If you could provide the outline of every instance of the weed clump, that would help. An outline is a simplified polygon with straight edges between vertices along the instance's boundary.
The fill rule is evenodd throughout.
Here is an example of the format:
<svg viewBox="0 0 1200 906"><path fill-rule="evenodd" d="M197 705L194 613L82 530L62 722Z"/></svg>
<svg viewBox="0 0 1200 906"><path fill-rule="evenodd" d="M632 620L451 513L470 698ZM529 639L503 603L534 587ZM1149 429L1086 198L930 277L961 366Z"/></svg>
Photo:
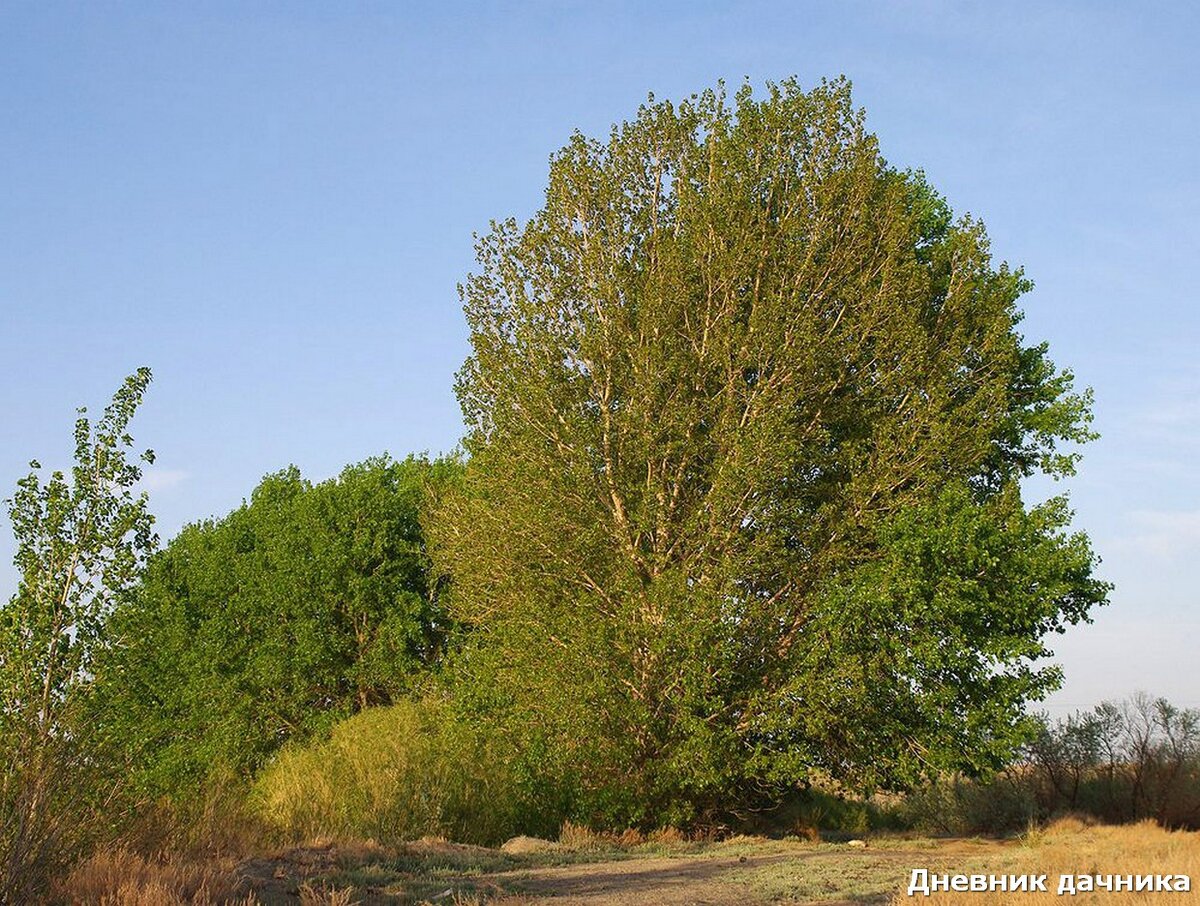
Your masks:
<svg viewBox="0 0 1200 906"><path fill-rule="evenodd" d="M434 699L422 699L367 710L336 725L327 739L285 747L259 774L250 797L255 810L270 825L292 840L355 837L394 842L431 836L469 843L496 844L520 830L521 796L494 742L455 720L449 708Z"/></svg>

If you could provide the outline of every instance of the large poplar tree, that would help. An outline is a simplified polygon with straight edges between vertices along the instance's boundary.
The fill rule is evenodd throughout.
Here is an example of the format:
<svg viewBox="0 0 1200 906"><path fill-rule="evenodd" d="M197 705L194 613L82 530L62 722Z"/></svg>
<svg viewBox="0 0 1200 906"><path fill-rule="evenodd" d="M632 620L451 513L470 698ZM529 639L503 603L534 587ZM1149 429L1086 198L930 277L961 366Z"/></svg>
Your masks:
<svg viewBox="0 0 1200 906"><path fill-rule="evenodd" d="M677 104L652 100L602 141L577 134L552 160L544 205L527 223L499 222L478 243L478 269L461 288L473 349L458 378L470 463L461 486L444 500L432 531L437 562L453 579L455 614L476 629L463 656L470 700L559 776L577 780L582 812L611 820L688 820L702 811L768 802L783 789L822 775L858 783L903 785L937 769L986 769L1002 762L1023 737L1022 709L1060 681L1043 640L1106 599L1087 539L1067 531L1070 514L1062 498L1032 507L1021 500L1020 480L1037 472L1059 477L1074 470L1072 444L1090 439L1089 397L1019 332L1017 300L1030 286L1019 270L993 263L983 226L971 218L957 219L921 175L888 166L842 79L805 92L788 80L757 100L746 86L731 100L718 88Z"/></svg>

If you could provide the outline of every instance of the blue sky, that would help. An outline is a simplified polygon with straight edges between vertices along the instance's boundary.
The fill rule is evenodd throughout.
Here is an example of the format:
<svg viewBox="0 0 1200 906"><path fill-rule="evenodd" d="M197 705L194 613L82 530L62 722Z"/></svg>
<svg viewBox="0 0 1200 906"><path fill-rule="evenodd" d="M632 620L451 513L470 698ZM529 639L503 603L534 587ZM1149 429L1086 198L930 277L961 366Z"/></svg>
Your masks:
<svg viewBox="0 0 1200 906"><path fill-rule="evenodd" d="M716 83L848 75L889 160L923 169L956 209L983 217L997 257L1024 266L1037 287L1024 301L1027 337L1050 340L1054 358L1095 389L1099 432L1070 488L1079 526L1091 534L1117 591L1097 620L1054 643L1068 682L1050 704L1056 713L1142 689L1200 707L1200 617L1195 606L1200 585L1200 323L1193 270L1200 246L1198 7L1187 3L530 3L520 4L288 3L8 3L0 7L0 487L10 490L29 458L66 463L74 406L103 403L125 373L147 363L156 377L134 433L160 455L148 481L164 538L190 520L231 510L264 474L293 462L315 479L374 453L453 448L461 425L450 383L468 348L455 286L472 267L472 235L492 218L527 215L539 205L549 156L577 128L596 135L632 113L648 92L675 99ZM5 598L16 584L9 568L0 575ZM12 556L6 530L0 558Z"/></svg>

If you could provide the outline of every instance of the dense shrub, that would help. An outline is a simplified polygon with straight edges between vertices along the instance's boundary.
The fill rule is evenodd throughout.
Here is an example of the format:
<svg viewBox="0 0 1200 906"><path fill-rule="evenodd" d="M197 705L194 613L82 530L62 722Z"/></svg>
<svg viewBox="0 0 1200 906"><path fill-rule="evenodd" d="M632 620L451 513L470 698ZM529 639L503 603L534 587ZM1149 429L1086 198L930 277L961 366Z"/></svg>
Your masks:
<svg viewBox="0 0 1200 906"><path fill-rule="evenodd" d="M1009 770L987 779L975 779L956 776L941 778L910 793L899 804L896 811L900 822L924 832L945 835L991 834L1003 835L1023 830L1038 819L1039 811L1033 791L1018 770Z"/></svg>
<svg viewBox="0 0 1200 906"><path fill-rule="evenodd" d="M828 784L826 789L818 785L795 789L769 808L756 812L745 813L728 829L738 832L768 835L773 837L795 835L811 839L856 837L877 831L904 830L906 826L894 807L897 796L864 797L855 795L833 784Z"/></svg>
<svg viewBox="0 0 1200 906"><path fill-rule="evenodd" d="M429 698L369 709L336 725L327 739L284 747L267 765L256 782L251 799L263 818L290 838L299 839L318 837L361 837L389 843L432 835L463 842L494 844L519 831L543 832L558 825L558 816L531 816L520 784L501 745L455 719L448 704Z"/></svg>
<svg viewBox="0 0 1200 906"><path fill-rule="evenodd" d="M98 658L92 722L109 741L129 795L144 802L165 795L177 800L200 797L214 776L223 772L246 778L285 741L318 735L346 714L404 696L423 678L440 653L447 623L429 581L420 513L427 490L457 467L451 459L434 462L414 457L398 462L384 457L347 467L337 478L313 485L293 467L265 478L246 503L225 518L189 525L152 561L136 591L109 620L110 647Z"/></svg>

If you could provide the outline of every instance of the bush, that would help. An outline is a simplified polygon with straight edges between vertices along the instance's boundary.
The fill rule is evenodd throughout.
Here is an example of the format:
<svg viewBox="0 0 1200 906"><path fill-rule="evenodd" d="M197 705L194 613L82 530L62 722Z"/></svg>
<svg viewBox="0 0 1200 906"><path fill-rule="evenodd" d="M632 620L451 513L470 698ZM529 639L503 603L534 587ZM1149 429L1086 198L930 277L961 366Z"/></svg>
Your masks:
<svg viewBox="0 0 1200 906"><path fill-rule="evenodd" d="M880 794L866 796L845 788L825 776L806 786L793 789L763 808L732 815L727 829L732 832L771 836L796 836L810 840L851 838L881 831L897 831L907 829L909 825L898 813L895 807L896 797Z"/></svg>
<svg viewBox="0 0 1200 906"><path fill-rule="evenodd" d="M261 772L252 790L252 803L265 820L290 838L355 837L391 842L433 835L464 842L494 844L523 829L527 805L499 744L456 719L447 704L428 698L367 710L336 725L327 739L284 748Z"/></svg>
<svg viewBox="0 0 1200 906"><path fill-rule="evenodd" d="M88 721L112 751L110 756L135 802L167 796L179 804L200 797L215 775L227 770L246 780L286 741L318 738L340 719L370 706L385 705L409 695L438 660L449 625L429 576L419 513L429 489L458 469L455 461L412 457L398 462L384 456L345 468L337 478L313 485L293 467L265 478L245 504L224 518L189 525L150 561L139 585L109 617L106 628L109 643L96 658Z"/></svg>
<svg viewBox="0 0 1200 906"><path fill-rule="evenodd" d="M940 779L909 794L896 811L901 823L928 833L954 835L987 834L1001 835L1023 830L1039 818L1039 810L1034 792L1020 770L1012 769L989 779L980 780L957 776Z"/></svg>
<svg viewBox="0 0 1200 906"><path fill-rule="evenodd" d="M266 823L248 801L250 781L227 767L216 767L193 796L179 799L164 796L127 807L127 813L111 815L109 845L145 856L169 855L200 860L207 858L244 858L273 843L278 831Z"/></svg>

